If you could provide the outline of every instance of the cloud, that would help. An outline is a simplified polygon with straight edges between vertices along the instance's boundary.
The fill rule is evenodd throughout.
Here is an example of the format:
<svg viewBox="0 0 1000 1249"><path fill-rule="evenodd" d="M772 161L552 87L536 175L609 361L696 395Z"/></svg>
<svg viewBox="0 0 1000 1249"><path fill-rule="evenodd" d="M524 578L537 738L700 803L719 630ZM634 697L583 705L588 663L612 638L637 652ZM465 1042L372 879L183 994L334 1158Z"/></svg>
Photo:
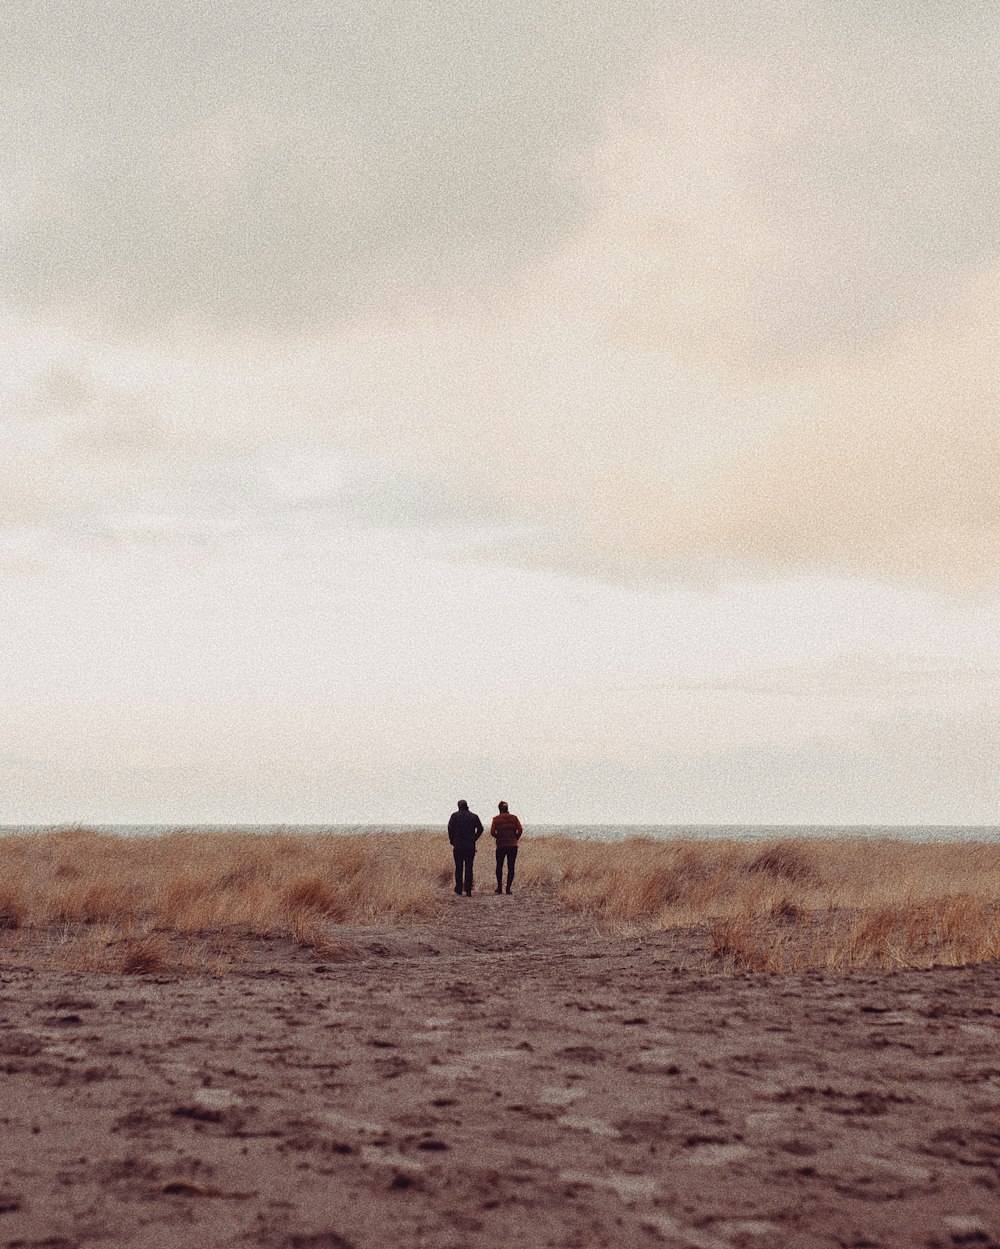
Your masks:
<svg viewBox="0 0 1000 1249"><path fill-rule="evenodd" d="M594 281L609 332L730 367L772 375L870 348L933 313L983 268L995 264L1000 246L1000 153L994 140L1000 119L1000 101L982 88L994 75L1000 30L975 4L929 20L886 9L869 17L848 6L765 6L764 21L727 7L725 23L678 42L636 81L612 116L589 162L595 210L573 248Z"/></svg>
<svg viewBox="0 0 1000 1249"><path fill-rule="evenodd" d="M734 15L722 34L678 45L637 83L623 106L612 112L590 166L592 211L585 224L533 274L531 294L540 303L600 324L606 342L672 357L688 388L664 387L657 410L635 406L627 384L602 421L632 458L590 478L589 541L602 558L623 547L623 566L672 576L685 567L767 574L820 568L840 574L983 585L997 577L1000 531L994 479L1000 453L995 342L1000 326L1000 155L995 142L1000 106L993 95L980 107L1000 46L1000 29L979 6L908 20L891 10L872 18L789 7L750 29ZM694 378L715 398L713 422L689 402ZM701 455L688 456L692 432Z"/></svg>
<svg viewBox="0 0 1000 1249"><path fill-rule="evenodd" d="M18 6L4 53L17 96L9 116L6 284L23 326L47 319L88 344L90 372L58 357L18 413L23 424L0 509L11 523L60 511L66 498L149 517L142 491L162 490L196 523L204 465L230 459L219 502L266 527L282 507L401 526L499 523L491 557L607 577L698 580L820 571L968 587L992 584L998 571L996 343L1000 281L1000 104L990 90L1000 33L988 6L886 6L707 3L691 14L633 3L586 5L586 22L560 7L366 6L287 5L133 6L123 15L94 2L70 20L61 5ZM368 466L308 501L265 484L260 465L279 445L314 448L285 471L307 482L322 464Z"/></svg>
<svg viewBox="0 0 1000 1249"><path fill-rule="evenodd" d="M1000 531L993 470L1000 457L996 342L1000 286L1000 154L996 149L997 102L978 107L998 49L998 29L973 8L949 21L795 25L778 21L753 41L668 56L611 122L595 163L595 209L587 226L540 276L545 298L588 307L612 339L656 347L732 380L720 388L718 453L684 483L634 474L628 496L597 532L625 534L635 560L670 571L678 562L761 573L821 568L841 574L981 584L997 577ZM635 459L653 460L649 440L639 440ZM664 426L679 418L668 400Z"/></svg>
<svg viewBox="0 0 1000 1249"><path fill-rule="evenodd" d="M207 7L192 1L168 6L14 5L2 54L4 79L17 87L5 134L14 204L5 266L16 305L124 337L141 337L180 324L287 334L418 304L468 300L497 288L581 215L581 206L569 165L592 138L602 105L625 64L636 57L648 20L638 0L596 5L586 19L575 10L518 3L492 8L448 0L432 5L302 1L278 7L235 2Z"/></svg>
<svg viewBox="0 0 1000 1249"><path fill-rule="evenodd" d="M5 452L0 462L0 551L5 555L4 570L11 573L36 571L62 550L75 549L116 530L117 525L108 521L147 495L181 479L187 465L207 452L170 424L164 415L162 399L153 385L108 379L79 352L58 355L20 385L7 385L5 410L0 427Z"/></svg>
<svg viewBox="0 0 1000 1249"><path fill-rule="evenodd" d="M813 419L793 424L714 472L697 514L678 519L681 539L711 555L757 567L797 568L822 567L850 575L883 575L972 586L990 585L1000 571L1000 518L995 489L995 465L1000 462L1000 424L995 416L1000 373L993 347L998 329L999 271L973 283L932 322L910 328L878 352L859 353L842 371L829 371L814 379L824 390Z"/></svg>
<svg viewBox="0 0 1000 1249"><path fill-rule="evenodd" d="M667 693L731 694L756 698L793 698L859 702L869 707L905 703L915 699L967 698L978 692L985 698L990 691L1000 688L1000 666L954 662L926 656L885 653L881 655L841 655L820 664L784 666L740 675L677 681L657 687Z"/></svg>

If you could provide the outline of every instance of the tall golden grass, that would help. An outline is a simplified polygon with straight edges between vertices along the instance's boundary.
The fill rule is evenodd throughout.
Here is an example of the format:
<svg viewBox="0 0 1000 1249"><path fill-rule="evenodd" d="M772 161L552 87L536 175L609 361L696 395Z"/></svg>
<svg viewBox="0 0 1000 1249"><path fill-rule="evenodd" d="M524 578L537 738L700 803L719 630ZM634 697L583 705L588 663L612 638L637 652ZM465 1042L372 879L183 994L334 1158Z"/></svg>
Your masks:
<svg viewBox="0 0 1000 1249"><path fill-rule="evenodd" d="M710 957L726 966L751 970L951 965L1000 960L1000 843L986 841L920 843L889 837L874 839L848 837L778 838L762 842L705 839L658 842L638 839L612 845L551 837L539 855L525 856L531 877L550 882L565 906L606 923L654 931L700 926L706 933Z"/></svg>
<svg viewBox="0 0 1000 1249"><path fill-rule="evenodd" d="M1000 844L990 841L917 843L894 838L777 838L761 842L703 839L606 843L528 834L518 863L518 883L546 891L562 906L608 929L635 934L687 928L713 965L761 971L814 967L915 966L1000 960ZM161 837L128 839L81 829L0 837L0 948L44 935L56 965L123 971L152 971L178 961L205 969L205 955L190 955L193 944L211 942L213 968L231 964L247 937L289 937L323 955L335 954L345 925L425 922L441 914L452 874L445 836L425 832L340 835L175 832ZM481 872L489 881L488 858L482 855Z"/></svg>
<svg viewBox="0 0 1000 1249"><path fill-rule="evenodd" d="M369 924L429 919L439 907L440 882L451 873L446 857L422 853L419 834L336 835L174 832L161 837L125 838L80 828L0 837L0 931L61 934L61 940L50 941L54 963L102 970L151 971L170 962L173 938L226 938L231 954L237 938L289 936L321 953L335 952L328 935L331 924ZM220 952L215 961L223 966L228 959Z"/></svg>

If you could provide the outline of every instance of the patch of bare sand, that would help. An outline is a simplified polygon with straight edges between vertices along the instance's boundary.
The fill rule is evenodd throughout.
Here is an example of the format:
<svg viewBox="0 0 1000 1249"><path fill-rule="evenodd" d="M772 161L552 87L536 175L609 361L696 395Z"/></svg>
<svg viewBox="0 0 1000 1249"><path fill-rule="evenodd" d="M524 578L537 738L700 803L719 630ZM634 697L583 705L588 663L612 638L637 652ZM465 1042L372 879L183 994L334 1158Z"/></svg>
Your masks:
<svg viewBox="0 0 1000 1249"><path fill-rule="evenodd" d="M748 976L705 972L690 936L602 937L538 892L455 899L441 925L416 929L340 929L355 953L351 959L318 964L289 943L256 943L244 966L223 977L115 976L13 967L0 972L0 1245L24 1248L258 1246L267 1249L530 1246L800 1247L997 1245L1000 1202L1000 966L920 971Z"/></svg>

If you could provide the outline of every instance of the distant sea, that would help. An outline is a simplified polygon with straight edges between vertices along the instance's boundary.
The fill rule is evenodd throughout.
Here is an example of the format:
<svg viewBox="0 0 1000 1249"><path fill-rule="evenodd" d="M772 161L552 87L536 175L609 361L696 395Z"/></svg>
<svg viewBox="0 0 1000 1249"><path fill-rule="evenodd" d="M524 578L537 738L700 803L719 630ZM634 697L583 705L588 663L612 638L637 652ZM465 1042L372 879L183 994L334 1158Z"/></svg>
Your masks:
<svg viewBox="0 0 1000 1249"><path fill-rule="evenodd" d="M727 825L573 824L529 824L525 833L561 835L587 840L614 842L636 837L660 841L688 838L730 839L748 841L779 837L823 838L844 836L871 839L890 837L913 841L1000 841L1000 826L988 825L785 825L773 824ZM235 831L255 833L336 834L419 831L444 834L443 821L440 825L410 824L140 824L86 824L81 827L125 837L154 837L181 829L187 832L208 833ZM0 834L43 832L69 826L63 825L0 825Z"/></svg>

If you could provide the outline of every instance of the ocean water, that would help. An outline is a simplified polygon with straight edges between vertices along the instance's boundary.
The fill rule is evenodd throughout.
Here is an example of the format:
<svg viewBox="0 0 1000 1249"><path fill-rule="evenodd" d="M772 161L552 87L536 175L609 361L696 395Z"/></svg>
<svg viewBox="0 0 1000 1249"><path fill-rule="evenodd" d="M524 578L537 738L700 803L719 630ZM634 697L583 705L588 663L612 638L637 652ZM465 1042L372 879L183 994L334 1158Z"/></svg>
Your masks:
<svg viewBox="0 0 1000 1249"><path fill-rule="evenodd" d="M1000 841L1000 826L944 825L787 825L771 824L727 825L577 824L528 824L524 825L526 834L558 834L586 840L613 842L638 837L657 841L687 838L732 839L747 842L776 837L819 838L841 836L875 839L889 837L912 841ZM445 825L443 821L440 825L412 824L216 824L194 825L166 824L87 824L88 829L128 837L160 836L181 828L188 832L209 833L227 831L259 833L331 834L421 831L444 834ZM0 825L0 834L44 832L67 825Z"/></svg>

